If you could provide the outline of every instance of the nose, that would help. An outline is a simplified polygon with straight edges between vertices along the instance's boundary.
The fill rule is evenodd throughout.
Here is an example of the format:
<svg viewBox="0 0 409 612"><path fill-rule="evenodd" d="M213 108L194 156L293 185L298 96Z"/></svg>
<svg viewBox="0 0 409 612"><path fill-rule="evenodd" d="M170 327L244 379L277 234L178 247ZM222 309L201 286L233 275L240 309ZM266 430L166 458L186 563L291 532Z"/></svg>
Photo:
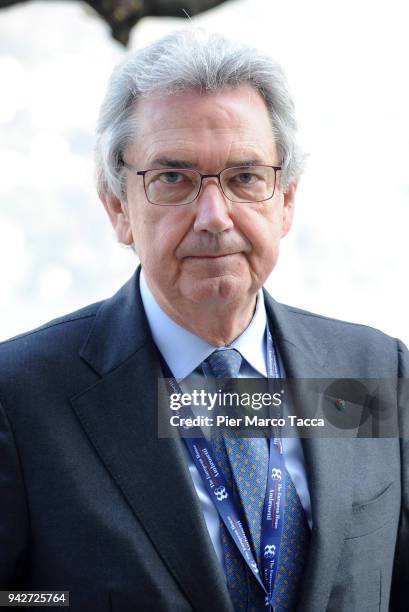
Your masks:
<svg viewBox="0 0 409 612"><path fill-rule="evenodd" d="M196 216L194 224L194 231L198 232L205 231L215 234L231 229L234 225L230 215L230 201L226 199L219 186L216 180L207 178L207 182L203 182L202 190L196 201Z"/></svg>

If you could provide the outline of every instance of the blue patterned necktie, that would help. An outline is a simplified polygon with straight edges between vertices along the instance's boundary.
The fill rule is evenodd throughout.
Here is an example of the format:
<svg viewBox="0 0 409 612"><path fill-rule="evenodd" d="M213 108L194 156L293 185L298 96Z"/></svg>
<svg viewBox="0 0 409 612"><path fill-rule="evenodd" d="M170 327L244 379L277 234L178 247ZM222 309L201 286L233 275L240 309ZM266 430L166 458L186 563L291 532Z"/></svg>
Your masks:
<svg viewBox="0 0 409 612"><path fill-rule="evenodd" d="M261 521L267 482L269 451L267 440L263 437L257 438L240 438L230 437L218 431L211 439L216 459L234 493L236 499L243 509L255 558L260 562ZM286 470L287 485L286 489L285 518L279 563L274 592L273 608L275 612L295 610L297 590L307 551L309 531L304 512L292 481ZM235 611L258 612L265 612L265 594L248 569L229 533L222 521L220 525L227 583ZM206 361L213 377L221 379L234 379L238 377L242 361L240 353L234 349L222 349L212 353Z"/></svg>

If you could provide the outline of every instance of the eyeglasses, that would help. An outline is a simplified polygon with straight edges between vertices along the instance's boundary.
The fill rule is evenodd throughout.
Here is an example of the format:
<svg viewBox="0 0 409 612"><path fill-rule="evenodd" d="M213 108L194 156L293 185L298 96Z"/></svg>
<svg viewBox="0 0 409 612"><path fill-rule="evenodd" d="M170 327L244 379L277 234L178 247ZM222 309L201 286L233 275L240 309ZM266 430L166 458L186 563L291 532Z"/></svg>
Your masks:
<svg viewBox="0 0 409 612"><path fill-rule="evenodd" d="M166 168L143 170L139 170L122 160L123 166L137 175L143 177L144 188L147 199L151 204L162 206L178 206L192 203L200 195L203 179L212 178L217 178L221 190L227 199L236 203L253 203L265 201L271 199L275 192L277 171L281 170L281 166L255 165L229 167L216 174L203 174L194 169L174 168Z"/></svg>

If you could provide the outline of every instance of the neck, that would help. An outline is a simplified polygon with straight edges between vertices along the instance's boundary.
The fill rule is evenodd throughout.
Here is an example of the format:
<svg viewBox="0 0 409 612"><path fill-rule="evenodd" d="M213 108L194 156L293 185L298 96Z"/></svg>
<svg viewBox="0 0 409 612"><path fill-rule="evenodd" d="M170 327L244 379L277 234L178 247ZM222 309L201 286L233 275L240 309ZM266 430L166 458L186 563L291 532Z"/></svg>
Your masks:
<svg viewBox="0 0 409 612"><path fill-rule="evenodd" d="M251 321L255 311L256 301L256 295L254 295L245 303L235 303L204 305L192 303L178 304L177 308L162 299L161 296L153 294L162 310L177 323L194 334L202 338L212 345L217 346L225 346L230 344L247 328Z"/></svg>

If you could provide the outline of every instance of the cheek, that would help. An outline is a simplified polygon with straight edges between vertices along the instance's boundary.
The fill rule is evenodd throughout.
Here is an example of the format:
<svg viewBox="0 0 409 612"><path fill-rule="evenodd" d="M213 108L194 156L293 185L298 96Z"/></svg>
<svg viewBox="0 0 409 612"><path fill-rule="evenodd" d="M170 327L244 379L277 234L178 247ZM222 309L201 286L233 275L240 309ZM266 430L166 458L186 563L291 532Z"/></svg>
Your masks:
<svg viewBox="0 0 409 612"><path fill-rule="evenodd" d="M279 216L276 210L272 209L265 210L261 208L250 211L236 220L236 227L247 239L252 244L252 252L256 255L260 256L268 253L279 239L281 235L280 230Z"/></svg>
<svg viewBox="0 0 409 612"><path fill-rule="evenodd" d="M149 210L141 217L135 216L134 225L134 235L139 248L139 255L142 262L158 269L163 273L169 272L169 266L174 266L177 262L175 255L175 251L182 240L189 226L186 222L186 215L183 215L182 211L176 211L173 209L159 209L152 206L153 210Z"/></svg>
<svg viewBox="0 0 409 612"><path fill-rule="evenodd" d="M271 208L267 210L260 209L258 210L247 211L253 213L241 217L237 222L236 227L247 239L251 243L252 249L248 256L248 262L255 275L262 279L270 274L277 261L281 236L281 223L277 208Z"/></svg>

